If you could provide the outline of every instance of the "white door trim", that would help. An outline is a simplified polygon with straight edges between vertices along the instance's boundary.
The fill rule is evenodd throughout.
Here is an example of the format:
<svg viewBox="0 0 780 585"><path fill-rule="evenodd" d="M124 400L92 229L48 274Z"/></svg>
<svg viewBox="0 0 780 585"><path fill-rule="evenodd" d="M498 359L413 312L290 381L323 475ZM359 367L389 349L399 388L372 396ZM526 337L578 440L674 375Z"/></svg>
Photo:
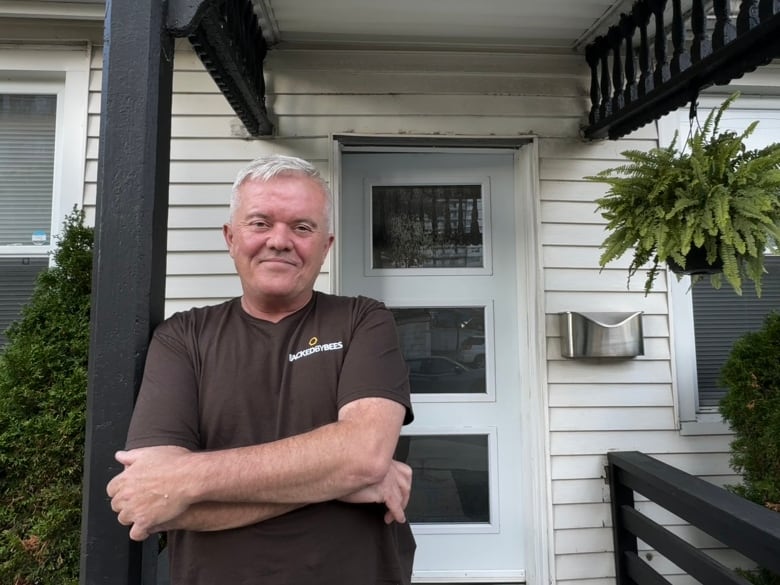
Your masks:
<svg viewBox="0 0 780 585"><path fill-rule="evenodd" d="M512 140L519 147L514 156L515 174L516 244L517 260L518 322L527 324L528 328L518 331L520 370L526 378L520 386L523 390L522 403L522 458L529 481L523 483L523 497L525 513L528 521L524 522L526 570L525 574L526 584L545 585L554 583L554 549L552 513L552 488L550 478L548 403L548 388L546 376L546 346L544 292L540 236L541 226L538 166L538 139L532 136L495 138L495 147L507 147ZM341 157L345 147L339 136L331 136L330 184L333 194L333 219L336 238L331 266L331 290L339 294L341 248L339 234L351 226L340 226ZM382 146L389 137L400 144L408 138L409 148L419 148L424 140L426 147L436 145L436 137L400 137L376 136L377 143ZM473 146L477 141L482 148L490 137L463 137L460 152ZM362 147L348 146L349 150L376 151L376 147ZM436 150L444 150L453 145L453 137L448 137L446 147ZM354 136L370 142L371 136Z"/></svg>

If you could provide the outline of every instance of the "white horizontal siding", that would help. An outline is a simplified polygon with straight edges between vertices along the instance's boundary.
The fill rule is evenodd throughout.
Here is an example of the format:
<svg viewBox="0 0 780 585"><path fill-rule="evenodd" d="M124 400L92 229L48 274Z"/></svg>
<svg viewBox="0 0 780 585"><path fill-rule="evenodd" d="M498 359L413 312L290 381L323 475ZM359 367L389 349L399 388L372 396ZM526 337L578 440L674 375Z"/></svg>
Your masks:
<svg viewBox="0 0 780 585"><path fill-rule="evenodd" d="M627 432L619 431L608 432L600 431L560 431L551 433L550 444L550 451L553 456L562 455L570 455L574 453L596 455L614 451L641 451L650 455L680 452L697 453L727 453L729 437L725 435L701 436L691 436L681 437L677 430L641 430Z"/></svg>
<svg viewBox="0 0 780 585"><path fill-rule="evenodd" d="M597 408L592 407L572 408L550 408L550 428L551 432L566 431L627 431L631 432L639 430L673 430L677 428L671 407L654 407L643 406L639 407L619 407Z"/></svg>
<svg viewBox="0 0 780 585"><path fill-rule="evenodd" d="M549 387L550 401L551 408L569 408L576 412L576 408L589 407L670 407L673 403L673 399L671 385L663 383L653 384L637 384L633 383L623 384L605 383L593 384L577 383L561 384L551 383Z"/></svg>

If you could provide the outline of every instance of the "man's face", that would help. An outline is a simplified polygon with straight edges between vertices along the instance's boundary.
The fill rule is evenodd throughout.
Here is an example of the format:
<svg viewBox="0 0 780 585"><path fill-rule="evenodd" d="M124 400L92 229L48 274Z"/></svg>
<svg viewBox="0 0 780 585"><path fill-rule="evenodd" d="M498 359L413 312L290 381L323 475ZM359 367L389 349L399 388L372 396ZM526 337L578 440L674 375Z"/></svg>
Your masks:
<svg viewBox="0 0 780 585"><path fill-rule="evenodd" d="M328 219L326 215L326 198L320 186L310 178L298 175L278 176L268 182L248 180L239 187L237 204L230 224L223 225L223 234L241 280L246 308L264 311L295 311L308 301L316 278L334 239L328 231Z"/></svg>

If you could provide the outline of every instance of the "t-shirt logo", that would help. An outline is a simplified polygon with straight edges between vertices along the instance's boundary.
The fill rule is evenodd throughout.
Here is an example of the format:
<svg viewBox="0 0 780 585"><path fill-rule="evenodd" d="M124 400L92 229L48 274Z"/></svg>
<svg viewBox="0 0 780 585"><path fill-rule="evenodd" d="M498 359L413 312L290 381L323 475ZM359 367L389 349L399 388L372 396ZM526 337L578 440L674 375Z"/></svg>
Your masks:
<svg viewBox="0 0 780 585"><path fill-rule="evenodd" d="M289 361L293 362L299 359L319 352L339 350L343 348L343 341L338 341L320 344L318 337L315 336L310 338L308 342L309 347L305 349L301 350L294 354L289 354Z"/></svg>

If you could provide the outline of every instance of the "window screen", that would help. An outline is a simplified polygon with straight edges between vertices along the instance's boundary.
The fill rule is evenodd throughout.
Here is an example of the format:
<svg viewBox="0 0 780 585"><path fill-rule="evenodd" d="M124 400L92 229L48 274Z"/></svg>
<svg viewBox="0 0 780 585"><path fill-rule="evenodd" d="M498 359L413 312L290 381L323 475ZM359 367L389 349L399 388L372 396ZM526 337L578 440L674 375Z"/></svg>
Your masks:
<svg viewBox="0 0 780 585"><path fill-rule="evenodd" d="M734 342L747 332L759 329L763 324L765 316L772 310L780 310L780 256L765 257L765 266L768 271L762 281L762 297L757 299L751 282L743 284L743 294L739 297L727 283L718 290L711 287L707 278L700 281L693 287L692 293L695 333L697 372L699 393L699 408L716 407L726 390L718 385L720 370L728 357Z"/></svg>
<svg viewBox="0 0 780 585"><path fill-rule="evenodd" d="M0 257L0 352L7 341L5 332L9 325L18 319L22 308L29 300L35 286L37 275L49 265L48 257L8 258Z"/></svg>
<svg viewBox="0 0 780 585"><path fill-rule="evenodd" d="M0 254L6 246L31 245L49 245L52 219L52 199L56 111L56 95L0 94Z"/></svg>

